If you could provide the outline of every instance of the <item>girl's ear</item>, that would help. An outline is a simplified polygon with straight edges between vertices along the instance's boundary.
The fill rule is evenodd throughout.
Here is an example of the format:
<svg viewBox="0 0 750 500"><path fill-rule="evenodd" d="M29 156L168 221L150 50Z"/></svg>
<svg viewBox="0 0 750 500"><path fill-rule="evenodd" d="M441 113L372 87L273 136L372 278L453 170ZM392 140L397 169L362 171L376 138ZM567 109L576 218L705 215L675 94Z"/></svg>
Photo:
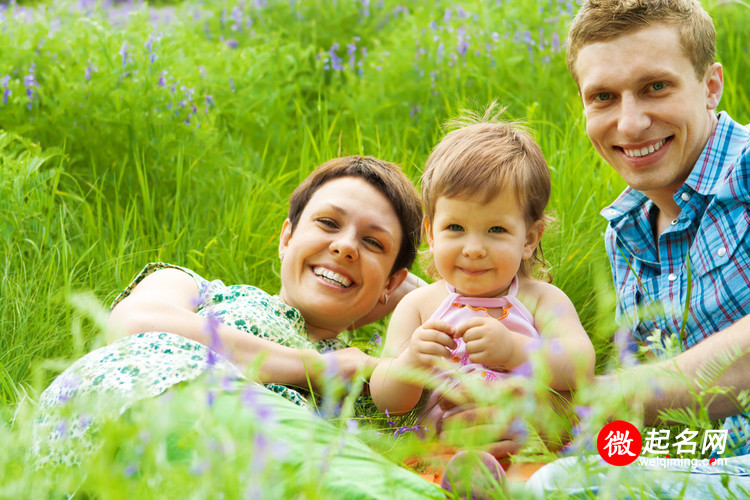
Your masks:
<svg viewBox="0 0 750 500"><path fill-rule="evenodd" d="M432 233L432 228L430 220L426 216L423 220L423 226L425 235L429 248L430 255L433 253L433 241L434 241Z"/></svg>
<svg viewBox="0 0 750 500"><path fill-rule="evenodd" d="M292 235L291 225L291 221L287 218L283 223L279 240L279 257L282 258L287 248Z"/></svg>
<svg viewBox="0 0 750 500"><path fill-rule="evenodd" d="M531 224L527 230L526 241L524 246L523 259L530 259L540 242L546 226L542 220L538 220Z"/></svg>

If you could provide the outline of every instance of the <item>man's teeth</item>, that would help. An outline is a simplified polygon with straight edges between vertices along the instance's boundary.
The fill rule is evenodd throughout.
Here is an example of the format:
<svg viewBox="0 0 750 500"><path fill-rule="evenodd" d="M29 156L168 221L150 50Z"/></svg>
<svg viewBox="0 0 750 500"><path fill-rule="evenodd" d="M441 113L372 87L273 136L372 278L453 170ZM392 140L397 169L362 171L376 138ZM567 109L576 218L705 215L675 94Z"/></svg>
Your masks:
<svg viewBox="0 0 750 500"><path fill-rule="evenodd" d="M659 142L650 146L639 149L623 149L627 157L640 157L645 156L659 150L666 142L666 139L664 139Z"/></svg>
<svg viewBox="0 0 750 500"><path fill-rule="evenodd" d="M352 284L351 280L350 280L343 276L326 268L320 267L313 268L313 273L318 276L323 278L335 284L340 285L344 287L348 287Z"/></svg>

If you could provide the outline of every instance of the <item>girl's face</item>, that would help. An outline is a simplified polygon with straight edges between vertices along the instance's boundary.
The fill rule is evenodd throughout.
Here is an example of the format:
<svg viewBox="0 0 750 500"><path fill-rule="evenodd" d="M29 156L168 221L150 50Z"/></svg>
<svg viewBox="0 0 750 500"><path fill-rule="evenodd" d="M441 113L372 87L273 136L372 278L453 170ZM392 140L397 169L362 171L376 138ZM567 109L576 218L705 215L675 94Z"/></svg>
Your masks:
<svg viewBox="0 0 750 500"><path fill-rule="evenodd" d="M539 221L527 227L525 216L513 193L506 189L486 204L463 198L440 197L436 202L434 219L427 222L427 238L436 268L441 277L456 288L457 292L467 296L494 297L505 295L523 260L531 257L541 237L544 225Z"/></svg>
<svg viewBox="0 0 750 500"><path fill-rule="evenodd" d="M400 248L402 237L401 226L392 204L383 194L361 178L341 177L323 184L312 196L303 211L293 233L289 219L285 221L281 233L279 250L282 255L281 274L282 287L280 294L285 303L299 310L306 322L312 339L332 338L371 311L384 292L389 294L401 283L406 270L389 275Z"/></svg>

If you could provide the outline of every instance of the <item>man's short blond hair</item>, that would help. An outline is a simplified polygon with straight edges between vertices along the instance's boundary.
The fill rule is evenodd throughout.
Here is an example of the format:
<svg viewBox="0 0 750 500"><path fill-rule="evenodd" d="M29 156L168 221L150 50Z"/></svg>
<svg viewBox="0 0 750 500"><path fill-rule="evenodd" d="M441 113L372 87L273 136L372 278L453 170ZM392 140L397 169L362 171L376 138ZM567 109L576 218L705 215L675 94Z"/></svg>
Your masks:
<svg viewBox="0 0 750 500"><path fill-rule="evenodd" d="M586 45L597 42L604 42L644 28L659 25L670 25L678 28L683 52L691 62L699 81L703 78L709 66L715 62L715 30L712 19L697 0L584 0L570 27L567 42L567 62L569 71L578 85L578 76L575 70L575 64L579 51Z"/></svg>

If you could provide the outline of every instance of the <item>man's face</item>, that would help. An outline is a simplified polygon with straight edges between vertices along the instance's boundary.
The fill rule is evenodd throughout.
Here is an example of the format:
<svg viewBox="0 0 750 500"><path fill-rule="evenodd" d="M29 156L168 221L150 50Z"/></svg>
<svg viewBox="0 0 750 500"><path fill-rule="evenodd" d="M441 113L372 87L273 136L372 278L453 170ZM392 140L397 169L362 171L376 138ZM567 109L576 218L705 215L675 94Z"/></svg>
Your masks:
<svg viewBox="0 0 750 500"><path fill-rule="evenodd" d="M702 151L717 121L714 111L720 99L723 83L722 69L718 63L712 64L702 79L698 79L690 60L683 52L677 27L656 25L625 34L609 41L587 44L580 51L574 65L587 121L587 134L598 152L630 186L643 192L653 200L672 195L685 181Z"/></svg>

